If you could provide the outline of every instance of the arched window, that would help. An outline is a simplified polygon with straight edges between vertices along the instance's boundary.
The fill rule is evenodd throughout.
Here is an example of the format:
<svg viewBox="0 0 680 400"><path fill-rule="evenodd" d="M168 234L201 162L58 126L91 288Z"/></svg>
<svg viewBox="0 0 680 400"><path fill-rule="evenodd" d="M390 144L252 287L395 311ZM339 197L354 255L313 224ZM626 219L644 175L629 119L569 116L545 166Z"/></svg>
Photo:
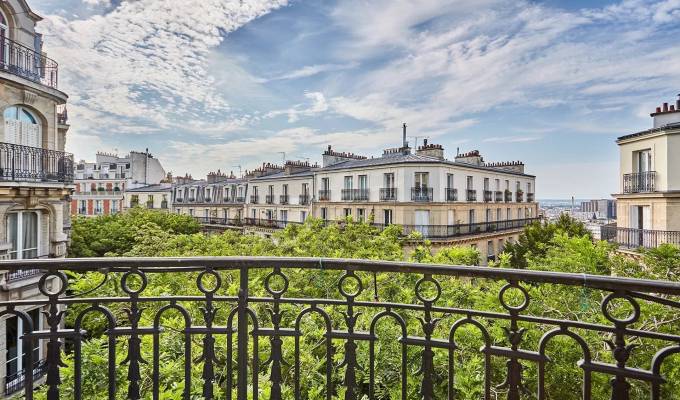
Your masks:
<svg viewBox="0 0 680 400"><path fill-rule="evenodd" d="M7 39L9 39L9 26L8 21L5 15L1 9L0 11L0 68L6 68L8 47Z"/></svg>
<svg viewBox="0 0 680 400"><path fill-rule="evenodd" d="M8 143L17 144L34 147L42 147L42 141L41 126L37 117L29 110L21 106L10 106L4 112L5 127L4 138L4 142Z"/></svg>

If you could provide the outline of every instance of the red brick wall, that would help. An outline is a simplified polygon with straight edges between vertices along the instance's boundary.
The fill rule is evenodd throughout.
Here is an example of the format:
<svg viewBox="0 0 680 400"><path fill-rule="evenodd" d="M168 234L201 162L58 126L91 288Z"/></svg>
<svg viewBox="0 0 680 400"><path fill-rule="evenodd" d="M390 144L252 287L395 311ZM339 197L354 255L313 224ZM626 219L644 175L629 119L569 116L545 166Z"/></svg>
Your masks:
<svg viewBox="0 0 680 400"><path fill-rule="evenodd" d="M71 210L70 208L71 215L76 215L78 210L77 209L78 205L78 201L76 200L72 200L71 203Z"/></svg>
<svg viewBox="0 0 680 400"><path fill-rule="evenodd" d="M103 211L104 215L106 215L110 214L110 200L105 200L107 199L103 200Z"/></svg>
<svg viewBox="0 0 680 400"><path fill-rule="evenodd" d="M87 203L87 214L89 215L93 215L94 213L94 205L93 200L88 200Z"/></svg>

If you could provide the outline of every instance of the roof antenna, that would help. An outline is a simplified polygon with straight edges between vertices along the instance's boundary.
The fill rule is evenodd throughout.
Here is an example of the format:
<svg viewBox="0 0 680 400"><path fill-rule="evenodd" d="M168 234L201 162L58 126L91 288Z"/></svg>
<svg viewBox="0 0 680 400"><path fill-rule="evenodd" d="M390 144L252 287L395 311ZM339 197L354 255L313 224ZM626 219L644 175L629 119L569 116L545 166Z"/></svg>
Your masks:
<svg viewBox="0 0 680 400"><path fill-rule="evenodd" d="M402 147L405 148L407 147L407 143L406 138L407 140L406 132L407 124L405 123L403 123L403 140Z"/></svg>

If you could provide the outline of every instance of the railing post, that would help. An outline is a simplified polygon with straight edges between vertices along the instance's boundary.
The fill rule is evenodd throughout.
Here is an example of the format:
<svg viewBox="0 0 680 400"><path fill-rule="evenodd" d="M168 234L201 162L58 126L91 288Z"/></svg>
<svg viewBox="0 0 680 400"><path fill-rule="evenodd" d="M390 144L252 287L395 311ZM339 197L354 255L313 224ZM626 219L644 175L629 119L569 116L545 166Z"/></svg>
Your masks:
<svg viewBox="0 0 680 400"><path fill-rule="evenodd" d="M247 314L248 300L248 267L245 266L240 268L240 285L238 297L238 323L237 340L238 344L237 355L238 370L237 393L237 400L247 399L248 369L248 318Z"/></svg>

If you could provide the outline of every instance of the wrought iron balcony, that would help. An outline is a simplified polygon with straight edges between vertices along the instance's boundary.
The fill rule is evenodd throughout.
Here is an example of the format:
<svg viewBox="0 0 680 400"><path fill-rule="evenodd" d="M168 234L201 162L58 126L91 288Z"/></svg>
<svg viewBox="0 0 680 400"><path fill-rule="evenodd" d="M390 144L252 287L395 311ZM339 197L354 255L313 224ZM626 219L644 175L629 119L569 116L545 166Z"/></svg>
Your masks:
<svg viewBox="0 0 680 400"><path fill-rule="evenodd" d="M551 368L552 364L566 362L582 371L583 384L576 396L591 399L595 388L611 392L611 399L633 399L633 381L649 391L652 400L660 400L672 357L679 352L677 331L672 325L640 324L652 309L661 308L669 315L680 312L680 305L672 299L680 295L680 283L592 275L482 267L420 264L366 260L258 257L207 257L199 258L104 258L71 260L1 261L0 269L42 268L48 275L37 286L46 296L29 301L46 309L46 329L34 332L28 323L24 338L30 344L40 339L47 350L45 391L49 400L67 397L81 398L84 386L82 362L89 357L107 357L106 367L96 375L103 390L97 398L160 399L162 379L182 379L180 398L189 399L202 392L201 398L258 399L307 398L335 398L337 393L346 393L345 399L376 398L377 391L388 389L402 399L452 398L458 389L460 358L465 353L481 358L477 398L491 399L554 398L549 382L560 382L562 368ZM564 293L586 291L592 295L580 311L558 314L545 311L541 287L561 288ZM459 286L450 284L457 278L492 288L481 309L457 301ZM115 291L102 287L82 295L72 287L68 277L88 272L123 290ZM37 368L31 351L25 353L23 396L34 399ZM162 273L193 284L182 293L157 293L155 284ZM0 313L30 321L30 316L12 300L0 302ZM184 367L177 377L164 377L163 360L169 357L181 358ZM563 339L572 339L569 347L581 361L553 358L563 354L549 349L564 345ZM112 343L107 352L82 345L94 334ZM384 360L393 360L394 380L387 389L377 375L388 365ZM316 363L303 362L304 343L314 342ZM631 350L631 344L641 344L656 354L650 360ZM107 322L107 329L99 332L86 332L95 317ZM62 350L68 353L74 367L72 374L64 374ZM460 346L465 337L480 338L481 347ZM176 320L184 321L181 330L165 329L169 318ZM390 281L409 282L396 291L413 295L397 297ZM64 326L64 308L71 309L73 325ZM612 309L622 303L631 313L626 318ZM165 335L185 344L167 348ZM142 352L143 337L152 343L153 351ZM327 282L323 297L313 282ZM397 337L379 326L395 326ZM200 379L191 375L196 366L201 369ZM313 375L319 378L313 387L307 377ZM591 380L594 373L611 379ZM143 315L155 322L144 325ZM494 339L502 329L506 338ZM126 346L112 347L125 340ZM380 346L389 341L397 346ZM390 279L376 278L385 273ZM602 339L611 344L603 348ZM415 384L418 395L410 391Z"/></svg>
<svg viewBox="0 0 680 400"><path fill-rule="evenodd" d="M243 225L242 221L238 218L212 217L202 217L194 216L194 219L201 224L206 225L210 225L233 226L239 226Z"/></svg>
<svg viewBox="0 0 680 400"><path fill-rule="evenodd" d="M259 200L257 195L251 195L250 198L250 203L252 204L256 204L260 201Z"/></svg>
<svg viewBox="0 0 680 400"><path fill-rule="evenodd" d="M58 66L57 62L25 46L7 38L4 37L0 39L0 70L5 71L20 77L52 88L57 89L58 79Z"/></svg>
<svg viewBox="0 0 680 400"><path fill-rule="evenodd" d="M625 174L624 173L623 180L624 185L623 190L624 193L636 193L655 192L656 171L647 171L646 172Z"/></svg>
<svg viewBox="0 0 680 400"><path fill-rule="evenodd" d="M489 190L484 190L484 202L491 202L493 199L493 192Z"/></svg>
<svg viewBox="0 0 680 400"><path fill-rule="evenodd" d="M8 284L17 282L28 279L33 278L41 274L41 270L37 269L25 269L23 270L18 270L10 272L5 273L4 276L5 283Z"/></svg>
<svg viewBox="0 0 680 400"><path fill-rule="evenodd" d="M309 194L303 194L299 195L299 204L302 205L309 205L311 199L310 198Z"/></svg>
<svg viewBox="0 0 680 400"><path fill-rule="evenodd" d="M22 370L14 374L5 377L5 382L4 395L9 396L25 389L27 380L26 377L26 369L22 369ZM45 359L35 362L32 371L32 377L31 381L34 382L46 375L47 371L47 364Z"/></svg>
<svg viewBox="0 0 680 400"><path fill-rule="evenodd" d="M397 190L394 186L389 188L381 188L380 191L380 200L383 201L393 201L397 199Z"/></svg>
<svg viewBox="0 0 680 400"><path fill-rule="evenodd" d="M279 199L279 203L284 205L289 203L289 195L280 195Z"/></svg>
<svg viewBox="0 0 680 400"><path fill-rule="evenodd" d="M162 201L161 204L161 209L167 209L168 207L168 202L166 201Z"/></svg>
<svg viewBox="0 0 680 400"><path fill-rule="evenodd" d="M458 192L456 188L446 188L446 201L458 201Z"/></svg>
<svg viewBox="0 0 680 400"><path fill-rule="evenodd" d="M274 195L266 195L265 198L265 203L268 204L274 204Z"/></svg>
<svg viewBox="0 0 680 400"><path fill-rule="evenodd" d="M501 191L496 191L494 192L495 202L503 202L503 192Z"/></svg>
<svg viewBox="0 0 680 400"><path fill-rule="evenodd" d="M343 201L369 201L369 189L342 189L341 193L341 197Z"/></svg>
<svg viewBox="0 0 680 400"><path fill-rule="evenodd" d="M330 201L331 197L331 191L329 190L319 190L319 201Z"/></svg>
<svg viewBox="0 0 680 400"><path fill-rule="evenodd" d="M236 199L235 199L237 203L245 203L245 197L243 196L238 196L240 197L236 197Z"/></svg>
<svg viewBox="0 0 680 400"><path fill-rule="evenodd" d="M506 203L511 202L512 202L512 192L509 190L505 190L504 195L504 200Z"/></svg>
<svg viewBox="0 0 680 400"><path fill-rule="evenodd" d="M473 189L467 189L466 194L466 201L471 202L477 201L477 191Z"/></svg>
<svg viewBox="0 0 680 400"><path fill-rule="evenodd" d="M527 193L527 202L534 202L535 200L535 194L533 193Z"/></svg>
<svg viewBox="0 0 680 400"><path fill-rule="evenodd" d="M680 231L650 230L644 229L626 228L609 225L601 226L601 240L605 240L611 243L618 244L621 248L632 249L646 248L648 249L655 248L662 244L672 244L680 247Z"/></svg>
<svg viewBox="0 0 680 400"><path fill-rule="evenodd" d="M522 191L518 191L514 194L516 194L516 202L521 203L519 202L523 202L523 198L524 193Z"/></svg>
<svg viewBox="0 0 680 400"><path fill-rule="evenodd" d="M261 227L282 229L289 225L294 224L300 225L302 223L292 221L284 220L280 220L264 218L244 218L243 224L249 226L257 226Z"/></svg>
<svg viewBox="0 0 680 400"><path fill-rule="evenodd" d="M411 197L412 201L417 202L433 202L433 188L429 187L421 186L411 187Z"/></svg>
<svg viewBox="0 0 680 400"><path fill-rule="evenodd" d="M8 143L0 142L0 180L4 181L21 182L49 182L72 183L74 176L74 166L73 154L59 151Z"/></svg>
<svg viewBox="0 0 680 400"><path fill-rule="evenodd" d="M465 223L449 225L409 225L391 224L401 227L402 231L402 236L406 237L413 232L418 232L426 239L450 239L469 236L513 230L519 230L527 225L541 220L538 218L526 218L524 219L505 220L477 223ZM372 224L383 229L385 224Z"/></svg>

